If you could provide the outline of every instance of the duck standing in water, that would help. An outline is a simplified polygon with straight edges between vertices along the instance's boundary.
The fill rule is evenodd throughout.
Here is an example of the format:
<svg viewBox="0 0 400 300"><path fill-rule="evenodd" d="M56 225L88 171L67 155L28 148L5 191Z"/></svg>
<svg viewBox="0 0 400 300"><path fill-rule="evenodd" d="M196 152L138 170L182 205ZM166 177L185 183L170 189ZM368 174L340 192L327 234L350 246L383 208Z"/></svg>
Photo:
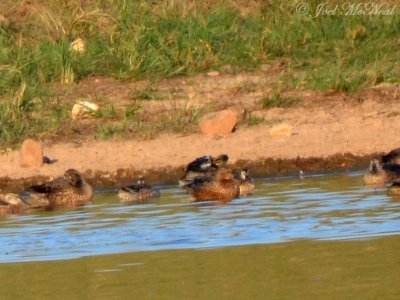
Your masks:
<svg viewBox="0 0 400 300"><path fill-rule="evenodd" d="M199 177L196 178L191 182L185 186L186 189L191 196L195 198L196 201L219 200L231 200L239 197L240 193L240 181L234 177L234 173L230 170L224 169L219 169L213 176Z"/></svg>
<svg viewBox="0 0 400 300"><path fill-rule="evenodd" d="M160 195L159 191L155 190L153 187L148 184L146 184L144 178L140 176L136 184L127 185L120 188L118 192L118 196L120 200L120 202L125 203L131 202L142 203L154 198L159 197Z"/></svg>
<svg viewBox="0 0 400 300"><path fill-rule="evenodd" d="M0 194L0 216L2 216L10 214L19 214L25 211L29 206L29 204L28 204L21 200L21 199L18 195L9 193L9 194L4 195Z"/></svg>
<svg viewBox="0 0 400 300"><path fill-rule="evenodd" d="M364 183L366 186L377 187L383 187L387 183L393 183L400 184L400 165L396 164L390 163L383 164L380 159L375 158L370 161L369 168L367 172L364 176Z"/></svg>
<svg viewBox="0 0 400 300"><path fill-rule="evenodd" d="M48 204L44 207L50 210L60 207L81 206L90 203L94 193L93 188L88 184L77 170L73 169L68 169L64 174L64 175L44 184L29 187L28 192L44 200L48 201Z"/></svg>
<svg viewBox="0 0 400 300"><path fill-rule="evenodd" d="M197 158L193 161L189 163L185 169L185 173L183 177L179 180L179 184L181 187L185 186L191 182L196 178L212 176L219 168L226 166L229 159L228 155L222 154L215 158L211 156L204 156Z"/></svg>
<svg viewBox="0 0 400 300"><path fill-rule="evenodd" d="M253 193L254 189L254 184L252 179L249 174L249 172L247 168L243 168L245 169L238 170L234 170L234 177L240 181L240 195L249 195Z"/></svg>

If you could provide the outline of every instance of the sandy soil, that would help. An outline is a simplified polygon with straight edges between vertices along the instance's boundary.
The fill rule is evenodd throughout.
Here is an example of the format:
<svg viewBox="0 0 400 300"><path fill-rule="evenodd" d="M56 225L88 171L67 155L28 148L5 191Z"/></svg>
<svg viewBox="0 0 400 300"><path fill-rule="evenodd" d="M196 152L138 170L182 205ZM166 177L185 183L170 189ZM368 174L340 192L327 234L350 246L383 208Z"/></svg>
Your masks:
<svg viewBox="0 0 400 300"><path fill-rule="evenodd" d="M178 105L186 106L192 102L203 107L212 107L216 110L228 108L235 110L241 120L250 114L265 121L255 126L245 126L246 122L240 122L235 132L225 137L206 136L199 133L189 135L177 134L164 134L152 139L142 139L97 141L88 134L82 143L67 136L57 142L44 141L44 155L57 162L36 169L20 168L18 150L0 153L0 180L6 178L14 179L41 176L52 177L61 175L67 168L76 168L90 177L95 175L97 170L115 177L123 170L130 170L129 174L148 173L153 170L182 170L185 165L196 157L207 154L216 155L223 153L229 154L231 163L243 161L258 162L268 158L279 159L289 159L317 157L324 158L337 154L350 153L357 156L365 156L375 153L386 152L400 145L398 137L400 122L400 87L396 85L379 86L363 91L351 96L338 92L327 93L308 91L279 91L286 96L299 97L303 100L294 107L263 109L261 104L264 96L270 94L278 87L279 77L286 68L284 61L263 67L259 73L245 73L220 75L202 74L195 77L167 79L158 82L157 91L164 100L144 101L146 116L156 116L162 111L168 111L168 105L172 105L170 112L174 113ZM131 104L130 91L146 86L146 82L130 82L122 83L108 78L89 78L71 87L58 87L59 96L64 97L65 101L70 101L72 96L77 97L83 96L89 98L94 95L112 102L115 107L122 107ZM272 127L284 123L294 128L290 136L272 137L269 132Z"/></svg>
<svg viewBox="0 0 400 300"><path fill-rule="evenodd" d="M19 151L11 151L0 156L1 177L22 178L40 175L57 176L69 168L75 168L83 172L87 170L99 170L111 173L121 169L130 169L146 172L154 169L182 167L194 158L206 154L217 155L221 153L229 154L231 163L241 160L255 161L267 158L280 158L285 159L315 157L324 157L347 152L360 156L378 152L385 152L399 146L398 131L400 127L400 104L396 101L382 101L368 100L361 103L351 103L344 101L314 104L310 106L289 108L275 108L263 112L266 119L276 119L293 127L293 135L285 137L272 137L268 130L278 122L238 129L228 137L216 137L197 134L182 136L178 134L166 134L152 140L136 140L88 141L82 144L64 143L51 145L44 143L44 154L57 162L35 170L19 167Z"/></svg>

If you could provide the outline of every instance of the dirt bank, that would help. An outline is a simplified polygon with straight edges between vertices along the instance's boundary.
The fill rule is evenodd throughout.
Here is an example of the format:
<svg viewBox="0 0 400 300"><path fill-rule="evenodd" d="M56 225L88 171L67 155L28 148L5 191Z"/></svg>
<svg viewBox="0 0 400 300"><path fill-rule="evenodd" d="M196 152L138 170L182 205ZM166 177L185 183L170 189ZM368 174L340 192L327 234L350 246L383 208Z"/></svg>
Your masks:
<svg viewBox="0 0 400 300"><path fill-rule="evenodd" d="M393 100L370 99L360 103L341 100L327 103L319 101L308 106L285 108L276 108L264 111L265 118L272 121L255 126L239 128L228 137L217 137L194 134L185 136L177 134L166 134L151 140L120 140L96 141L89 138L85 143L64 143L54 144L44 143L44 155L57 161L36 170L19 167L19 151L12 151L0 155L2 190L32 182L37 182L61 175L67 168L75 168L81 171L96 184L107 185L129 181L136 175L140 173L148 176L150 180L161 180L165 182L173 182L181 175L184 165L196 157L206 154L217 155L221 153L229 154L231 163L237 165L247 165L254 169L257 175L294 173L302 169L306 171L319 171L339 168L366 167L370 154L386 152L398 146L398 129L400 125L400 103ZM278 123L286 123L293 127L292 135L284 137L272 137L269 132L270 128Z"/></svg>
<svg viewBox="0 0 400 300"><path fill-rule="evenodd" d="M95 183L101 186L132 181L137 174L143 174L151 180L174 182L182 173L184 166L195 158L206 154L215 155L223 153L229 154L231 164L238 166L249 165L257 175L267 175L295 173L301 169L305 171L322 171L337 168L367 167L369 156L378 153L383 153L400 146L398 136L400 125L400 86L396 85L379 86L350 95L342 93L327 93L308 91L280 91L283 96L297 98L301 100L293 106L281 108L263 108L264 95L270 94L278 77L272 71L268 73L243 73L236 75L219 75L215 77L200 75L189 80L177 79L162 80L159 85L160 90L174 87L181 92L176 101L194 98L199 106L221 109L227 108L235 110L241 120L251 117L257 120L252 127L249 122L240 121L235 132L225 137L206 136L199 133L187 134L177 134L167 133L156 135L151 139L137 138L125 139L119 138L103 141L94 139L90 133L76 138L68 136L58 141L43 141L45 155L56 162L36 170L19 167L19 151L3 151L0 155L0 189L14 189L28 183L37 182L61 175L67 168L76 168ZM82 95L86 90L89 96L91 91L100 97L106 98L117 106L127 105L123 97L111 97L117 95L116 91L125 91L121 83L111 80L94 78L75 85L72 92ZM288 136L273 136L269 133L272 127L284 123L292 128L292 134ZM147 115L156 115L160 113L160 108L156 101L148 101L145 110ZM94 119L89 121L93 127L101 120ZM125 87L131 87L134 83L125 83ZM195 96L191 94L196 86ZM87 121L79 126L86 126ZM163 105L164 111L169 109ZM173 109L170 113L178 111Z"/></svg>

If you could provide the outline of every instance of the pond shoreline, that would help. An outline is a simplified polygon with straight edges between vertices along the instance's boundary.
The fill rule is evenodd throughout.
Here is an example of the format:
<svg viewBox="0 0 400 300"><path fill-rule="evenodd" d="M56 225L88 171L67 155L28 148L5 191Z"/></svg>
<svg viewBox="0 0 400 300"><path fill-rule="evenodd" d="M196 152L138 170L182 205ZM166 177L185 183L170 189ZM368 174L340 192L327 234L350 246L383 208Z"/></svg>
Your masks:
<svg viewBox="0 0 400 300"><path fill-rule="evenodd" d="M371 155L357 156L350 153L332 155L326 158L320 157L316 157L289 159L277 159L269 158L251 161L240 160L233 164L228 165L232 168L249 168L253 177L299 176L299 172L303 171L305 176L318 173L335 172L346 172L356 169L366 169L371 158L378 155L377 153ZM168 167L153 169L139 170L132 168L122 168L112 172L101 170L95 170L89 169L83 172L84 177L97 189L114 187L133 182L140 174L145 174L147 181L154 184L177 184L178 180L183 174L185 166L172 168ZM0 189L9 192L22 192L24 186L43 183L53 178L53 176L39 175L20 178L0 177Z"/></svg>

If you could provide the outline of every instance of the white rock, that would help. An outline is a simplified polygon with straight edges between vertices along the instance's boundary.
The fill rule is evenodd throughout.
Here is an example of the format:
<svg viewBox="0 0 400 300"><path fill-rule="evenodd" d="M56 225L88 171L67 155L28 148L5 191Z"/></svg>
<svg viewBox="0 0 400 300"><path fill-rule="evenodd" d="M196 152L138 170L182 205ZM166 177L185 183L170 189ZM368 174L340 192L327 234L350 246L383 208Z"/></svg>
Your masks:
<svg viewBox="0 0 400 300"><path fill-rule="evenodd" d="M73 51L79 53L84 53L86 49L85 41L83 39L79 38L78 38L71 42L70 47L70 51Z"/></svg>
<svg viewBox="0 0 400 300"><path fill-rule="evenodd" d="M95 103L88 101L77 101L74 105L72 109L71 116L74 120L79 118L83 118L93 114L99 110L99 106Z"/></svg>

